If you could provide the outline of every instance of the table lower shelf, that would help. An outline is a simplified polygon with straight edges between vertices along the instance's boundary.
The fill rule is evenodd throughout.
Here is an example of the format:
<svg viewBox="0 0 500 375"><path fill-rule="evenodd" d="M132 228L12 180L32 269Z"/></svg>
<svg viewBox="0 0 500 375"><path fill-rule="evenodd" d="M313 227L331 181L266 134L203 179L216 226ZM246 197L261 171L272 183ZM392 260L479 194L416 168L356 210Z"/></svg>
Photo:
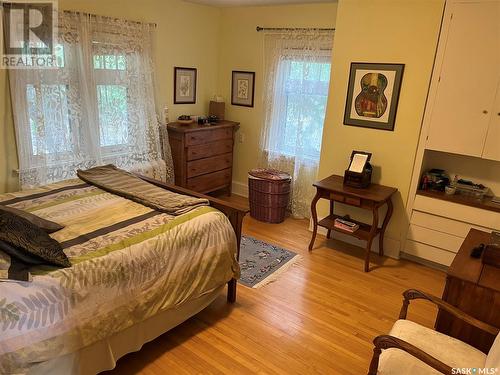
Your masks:
<svg viewBox="0 0 500 375"><path fill-rule="evenodd" d="M327 229L346 234L357 238L363 240L367 241L370 237L371 225L364 223L351 219L348 220L360 226L358 230L354 232L351 232L334 227L334 222L336 218L343 218L342 216L336 215L330 215L326 217L318 222L318 225ZM381 229L377 228L376 234L380 233Z"/></svg>

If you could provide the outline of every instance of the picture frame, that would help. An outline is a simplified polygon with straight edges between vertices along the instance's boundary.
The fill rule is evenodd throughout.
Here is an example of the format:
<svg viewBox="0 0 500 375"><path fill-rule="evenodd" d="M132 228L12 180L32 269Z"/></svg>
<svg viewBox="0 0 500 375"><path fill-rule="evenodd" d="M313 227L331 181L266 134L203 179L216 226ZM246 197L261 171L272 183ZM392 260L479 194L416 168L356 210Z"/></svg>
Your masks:
<svg viewBox="0 0 500 375"><path fill-rule="evenodd" d="M245 71L232 71L231 98L231 104L234 105L248 107L254 107L255 81L255 72Z"/></svg>
<svg viewBox="0 0 500 375"><path fill-rule="evenodd" d="M368 63L352 62L350 66L349 80L344 117L344 125L370 128L384 130L393 131L395 123L396 116L404 69L404 64L382 63Z"/></svg>
<svg viewBox="0 0 500 375"><path fill-rule="evenodd" d="M174 104L196 104L197 68L178 67L174 67Z"/></svg>

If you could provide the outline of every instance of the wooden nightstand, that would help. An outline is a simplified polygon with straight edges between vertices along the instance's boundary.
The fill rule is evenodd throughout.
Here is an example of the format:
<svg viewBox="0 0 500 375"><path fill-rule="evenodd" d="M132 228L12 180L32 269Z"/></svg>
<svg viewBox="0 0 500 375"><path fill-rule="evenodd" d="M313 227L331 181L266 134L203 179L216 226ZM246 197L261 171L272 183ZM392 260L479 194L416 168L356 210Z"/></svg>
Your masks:
<svg viewBox="0 0 500 375"><path fill-rule="evenodd" d="M393 212L393 208L391 197L398 189L376 184L372 184L367 188L354 188L343 185L343 176L334 175L313 184L317 190L316 194L311 204L311 208L313 223L313 234L309 247L309 251L312 250L317 233L318 226L324 227L328 230L327 235L329 239L332 231L336 231L367 241L364 270L365 272L369 272L369 260L372 242L375 237L379 234L379 254L383 256L383 242L385 231ZM371 225L354 220L349 220L356 223L361 227L353 233L339 229L334 226L334 220L340 216L334 214L334 202L338 202L372 211L373 217L373 221ZM317 202L322 198L330 201L330 215L318 222L316 206ZM387 203L388 209L381 228L378 227L379 220L378 209Z"/></svg>
<svg viewBox="0 0 500 375"><path fill-rule="evenodd" d="M223 189L231 195L234 133L240 123L222 120L211 126L194 124L185 125L175 122L169 123L167 127L174 165L175 184L201 193L207 193Z"/></svg>

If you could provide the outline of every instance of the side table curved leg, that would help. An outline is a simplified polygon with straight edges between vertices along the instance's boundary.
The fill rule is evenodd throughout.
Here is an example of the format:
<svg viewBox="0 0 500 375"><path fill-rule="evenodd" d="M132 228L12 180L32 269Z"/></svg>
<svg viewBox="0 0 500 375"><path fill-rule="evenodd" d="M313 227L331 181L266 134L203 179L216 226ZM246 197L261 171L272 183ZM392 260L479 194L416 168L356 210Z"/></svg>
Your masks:
<svg viewBox="0 0 500 375"><path fill-rule="evenodd" d="M319 200L321 195L320 194L317 190L316 194L311 203L311 212L313 223L313 232L311 240L309 246L309 251L312 251L316 237L317 233L318 223L317 210L316 205Z"/></svg>
<svg viewBox="0 0 500 375"><path fill-rule="evenodd" d="M369 272L370 258L371 247L372 245L373 240L377 233L378 227L378 220L379 222L378 214L378 210L379 206L377 206L372 210L373 216L373 220L368 240L367 241L367 245L365 255L364 273L365 272Z"/></svg>
<svg viewBox="0 0 500 375"><path fill-rule="evenodd" d="M385 232L390 219L393 213L393 207L392 200L390 197L386 202L388 208L386 213L380 233L379 238L379 255L382 256L384 255L384 243L383 245Z"/></svg>

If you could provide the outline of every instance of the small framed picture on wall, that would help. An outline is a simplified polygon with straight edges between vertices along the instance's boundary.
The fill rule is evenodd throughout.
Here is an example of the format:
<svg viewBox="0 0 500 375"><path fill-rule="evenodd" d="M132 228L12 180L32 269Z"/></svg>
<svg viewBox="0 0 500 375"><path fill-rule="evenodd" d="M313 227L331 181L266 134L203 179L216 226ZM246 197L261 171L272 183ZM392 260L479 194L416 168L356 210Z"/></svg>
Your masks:
<svg viewBox="0 0 500 375"><path fill-rule="evenodd" d="M232 71L232 81L231 100L231 104L234 105L249 107L253 107L254 105L255 74L255 72L243 71Z"/></svg>
<svg viewBox="0 0 500 375"><path fill-rule="evenodd" d="M174 67L174 104L196 104L196 92L197 70L196 68Z"/></svg>
<svg viewBox="0 0 500 375"><path fill-rule="evenodd" d="M355 63L351 63L348 88L344 118L344 124L347 125L393 131L394 127L404 68L404 64Z"/></svg>

